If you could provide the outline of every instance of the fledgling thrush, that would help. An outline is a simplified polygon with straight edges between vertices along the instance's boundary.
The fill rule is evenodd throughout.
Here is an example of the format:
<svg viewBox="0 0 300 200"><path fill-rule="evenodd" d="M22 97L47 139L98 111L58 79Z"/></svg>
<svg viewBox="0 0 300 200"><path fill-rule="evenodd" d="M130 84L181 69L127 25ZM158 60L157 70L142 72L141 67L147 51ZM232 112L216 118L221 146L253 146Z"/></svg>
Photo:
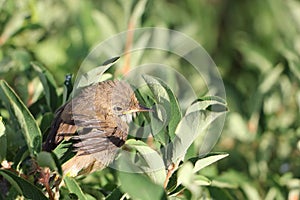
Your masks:
<svg viewBox="0 0 300 200"><path fill-rule="evenodd" d="M49 134L43 147L47 151L53 150L63 139L68 140L71 138L78 142L72 143L75 148L76 152L75 156L63 164L62 168L65 174L69 176L75 176L83 174L90 173L103 168L113 161L119 147L123 145L127 137L129 128L128 124L132 119L136 112L149 111L149 109L140 106L138 101L132 89L129 84L123 81L113 80L108 80L83 88L76 97L58 109Z"/></svg>

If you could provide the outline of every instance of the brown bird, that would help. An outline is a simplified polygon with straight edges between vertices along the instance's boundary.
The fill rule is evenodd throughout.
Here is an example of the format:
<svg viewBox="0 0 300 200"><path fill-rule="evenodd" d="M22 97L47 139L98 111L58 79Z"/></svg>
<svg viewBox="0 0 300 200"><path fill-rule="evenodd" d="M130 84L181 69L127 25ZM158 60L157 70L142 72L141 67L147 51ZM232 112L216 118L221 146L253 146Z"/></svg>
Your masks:
<svg viewBox="0 0 300 200"><path fill-rule="evenodd" d="M75 176L83 174L90 173L103 168L113 161L118 149L124 144L127 137L129 128L128 124L132 119L136 112L149 111L150 109L140 106L138 101L132 89L129 84L123 81L112 80L108 80L84 88L71 100L57 110L56 115L51 126L50 132L43 147L44 150L49 151L53 150L56 146L64 140L72 139L74 148L76 152L75 156L63 164L62 168L65 174L69 176Z"/></svg>

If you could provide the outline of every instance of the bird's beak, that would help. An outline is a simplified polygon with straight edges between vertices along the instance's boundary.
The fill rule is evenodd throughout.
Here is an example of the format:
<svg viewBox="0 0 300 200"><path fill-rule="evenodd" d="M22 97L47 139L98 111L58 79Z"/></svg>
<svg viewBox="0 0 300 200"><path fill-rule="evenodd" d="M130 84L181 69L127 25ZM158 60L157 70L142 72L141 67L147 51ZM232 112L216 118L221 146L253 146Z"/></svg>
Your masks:
<svg viewBox="0 0 300 200"><path fill-rule="evenodd" d="M138 112L152 112L154 111L150 108L145 107L141 105L138 105L138 107L133 108L127 111L124 111L123 115L124 114L128 114Z"/></svg>
<svg viewBox="0 0 300 200"><path fill-rule="evenodd" d="M136 112L153 112L153 109L145 107L141 105L139 105L139 107Z"/></svg>

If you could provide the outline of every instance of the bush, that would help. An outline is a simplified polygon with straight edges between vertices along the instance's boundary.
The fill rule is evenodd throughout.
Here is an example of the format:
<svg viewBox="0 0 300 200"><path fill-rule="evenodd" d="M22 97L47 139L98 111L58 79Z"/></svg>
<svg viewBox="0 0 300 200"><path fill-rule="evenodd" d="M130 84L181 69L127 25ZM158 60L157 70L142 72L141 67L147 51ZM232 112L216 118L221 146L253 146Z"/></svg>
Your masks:
<svg viewBox="0 0 300 200"><path fill-rule="evenodd" d="M189 149L185 159L173 172L165 191L161 183L164 178L163 172L156 174L133 174L119 173L109 168L87 176L76 178L65 178L65 185L60 188L61 198L82 198L93 199L106 198L117 199L126 194L124 198L147 199L146 194L156 194L161 197L189 199L193 198L238 199L291 199L299 197L299 136L299 80L300 76L299 63L299 2L275 0L269 1L187 1L183 2L167 1L90 1L86 2L76 1L46 1L11 1L5 0L0 3L0 75L1 79L0 88L1 97L0 108L1 121L0 126L0 158L2 162L1 181L2 198L13 199L20 195L30 198L45 198L46 188L36 182L38 175L31 175L33 163L49 167L53 171L60 171L60 161L55 154L47 154L41 151L41 146L53 118L55 110L66 101L66 89L63 84L65 75L69 73L75 74L93 45L115 34L133 27L159 26L178 30L190 36L203 45L218 66L225 85L229 110L221 139L212 151L229 153L228 157L214 165L210 163L226 156L227 154L209 154L198 160L191 159L198 154ZM222 114L227 106L223 101L214 97L202 98L207 94L201 83L186 66L186 62L163 53L161 60L173 63L182 74L188 75L191 84L202 101L223 107ZM147 91L141 94L139 98L149 105L158 104L156 97L162 94L148 87ZM131 139L127 143L138 153L141 147L152 152L146 141L138 141ZM107 71L115 78L124 72L114 67ZM135 123L151 123L147 119L147 115L139 115ZM180 120L184 120L185 112L181 111L182 116L173 122L172 129L176 129ZM169 91L164 84L160 84L161 90ZM158 80L154 77L149 77L148 83ZM210 112L209 107L203 107L204 112ZM168 128L161 133L168 135ZM164 160L162 154L158 151L158 156ZM145 188L149 189L147 193L141 193ZM171 91L166 94L171 95L177 91ZM155 182L153 176L161 180Z"/></svg>

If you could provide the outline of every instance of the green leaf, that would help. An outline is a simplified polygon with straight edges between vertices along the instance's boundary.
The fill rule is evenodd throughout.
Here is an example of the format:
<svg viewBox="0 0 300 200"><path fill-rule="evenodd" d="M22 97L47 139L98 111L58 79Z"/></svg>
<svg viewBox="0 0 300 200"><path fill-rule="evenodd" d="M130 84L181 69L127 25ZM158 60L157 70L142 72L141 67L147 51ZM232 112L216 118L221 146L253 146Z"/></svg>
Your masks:
<svg viewBox="0 0 300 200"><path fill-rule="evenodd" d="M155 184L163 185L166 177L165 165L160 155L154 150L148 146L148 145L141 141L133 139L131 139L126 141L126 146L127 144L130 149L135 149L135 155L129 155L130 157L134 157L134 160L131 162L129 162L128 157L124 156L128 156L127 151L122 152L124 157L122 159L121 157L121 162L122 167L121 170L126 169L126 171L139 173L143 172L149 176ZM123 159L127 159L127 161L122 163L122 160ZM125 163L128 165L126 166L125 167Z"/></svg>
<svg viewBox="0 0 300 200"><path fill-rule="evenodd" d="M248 128L247 125L247 121L241 117L240 113L234 112L230 112L228 116L227 117L227 123L228 131L230 131L231 135L231 137L235 137L241 141L246 142L252 141L255 139L255 135L250 133Z"/></svg>
<svg viewBox="0 0 300 200"><path fill-rule="evenodd" d="M150 32L145 32L138 38L134 38L134 40L135 40L133 44L137 47L144 47L148 45L151 38L151 36L152 36ZM138 66L140 63L143 57L147 51L147 49L139 49L139 51L135 51L134 54L135 55L131 57L131 66ZM160 53L162 53L161 51Z"/></svg>
<svg viewBox="0 0 300 200"><path fill-rule="evenodd" d="M96 83L101 81L102 76L104 72L108 70L119 58L120 57L114 57L104 62L102 65L95 68L85 73L80 77L79 78L75 84L75 89L82 87L85 87Z"/></svg>
<svg viewBox="0 0 300 200"><path fill-rule="evenodd" d="M116 188L104 199L109 200L121 199L122 195L122 192L121 192L119 187Z"/></svg>
<svg viewBox="0 0 300 200"><path fill-rule="evenodd" d="M279 77L283 71L284 70L284 66L282 64L278 64L275 68L273 68L264 76L263 80L259 86L259 88L258 89L261 94L264 94L270 90L277 82L279 78Z"/></svg>
<svg viewBox="0 0 300 200"><path fill-rule="evenodd" d="M154 77L147 75L143 75L143 78L147 84L153 94L157 104L162 106L161 107L165 110L162 110L159 106L156 113L159 117L160 123L161 124L159 128L161 128L161 125L168 126L168 132L171 139L175 137L175 133L176 127L178 124L182 116L180 108L177 100L171 89L163 81L156 77ZM152 127L155 127L157 123L156 121L152 122L151 123ZM164 145L165 144L166 144L170 141L162 141ZM155 138L159 137L159 135L154 135ZM165 137L161 137L159 138L163 138ZM161 133L164 134L164 132Z"/></svg>
<svg viewBox="0 0 300 200"><path fill-rule="evenodd" d="M288 60L289 66L291 70L298 79L299 81L300 79L300 59L299 61L298 57L296 61L292 60Z"/></svg>
<svg viewBox="0 0 300 200"><path fill-rule="evenodd" d="M211 185L211 180L206 177L202 175L195 175L194 177L194 181L195 185L202 186L206 186Z"/></svg>
<svg viewBox="0 0 300 200"><path fill-rule="evenodd" d="M14 156L13 163L13 168L17 170L18 171L20 171L22 166L21 165L24 160L30 156L29 150L28 150L27 146L23 146L22 148L18 150L16 155Z"/></svg>
<svg viewBox="0 0 300 200"><path fill-rule="evenodd" d="M182 159L186 153L186 152L189 147L194 141L194 140L200 136L202 137L202 144L207 145L212 144L212 141L216 141L217 137L216 139L214 135L209 135L205 134L207 130L210 126L217 118L226 113L227 109L226 105L221 101L217 100L217 98L211 100L207 101L197 101L190 106L187 110L186 114L181 120L176 129L176 136L173 142L173 144L168 146L169 150L168 149L169 154L171 151L171 160L176 163L178 159Z"/></svg>
<svg viewBox="0 0 300 200"><path fill-rule="evenodd" d="M277 84L278 80L284 69L284 67L282 64L278 64L275 68L273 68L266 73L265 73L263 78L259 86L258 85L258 89L252 97L251 102L251 111L252 113L250 119L248 123L251 128L251 131L256 132L258 125L258 124L260 117L260 112L263 101L264 95L268 92Z"/></svg>
<svg viewBox="0 0 300 200"><path fill-rule="evenodd" d="M195 164L195 165L193 169L193 173L195 173L204 168L219 160L224 158L228 156L230 154L225 153L221 153L221 154L214 155L210 155L197 161Z"/></svg>
<svg viewBox="0 0 300 200"><path fill-rule="evenodd" d="M211 182L209 179L202 175L194 174L197 172L193 171L193 166L190 162L186 162L186 163L182 165L182 167L178 170L178 174L177 185L182 184L187 187L192 187L195 185L202 186L206 186L211 184Z"/></svg>
<svg viewBox="0 0 300 200"><path fill-rule="evenodd" d="M76 181L75 180L75 179L71 177L65 176L64 179L64 181L70 193L72 193L76 195L78 199L82 200L86 200L87 198Z"/></svg>
<svg viewBox="0 0 300 200"><path fill-rule="evenodd" d="M60 164L55 154L53 153L51 153L43 151L37 155L37 161L39 166L44 167L48 167L52 170L56 170L59 171L60 174L62 174L62 172Z"/></svg>
<svg viewBox="0 0 300 200"><path fill-rule="evenodd" d="M0 99L4 102L7 109L12 111L13 114L16 118L17 119L20 126L28 147L29 151L31 155L34 155L41 151L41 148L42 138L40 130L33 116L32 115L20 99L12 89L4 80L0 80Z"/></svg>
<svg viewBox="0 0 300 200"><path fill-rule="evenodd" d="M223 112L227 111L227 105L225 100L219 97L215 96L207 96L205 97L200 98L196 100L195 100L187 110L185 115L186 115L193 112L201 110L209 110L215 112Z"/></svg>
<svg viewBox="0 0 300 200"><path fill-rule="evenodd" d="M2 31L2 35L1 37L5 38L3 39L8 39L18 31L22 26L25 19L25 14L23 13L18 12L13 15L13 17L11 17Z"/></svg>
<svg viewBox="0 0 300 200"><path fill-rule="evenodd" d="M212 186L215 186L221 188L237 188L248 182L250 182L249 181L248 177L244 174L240 172L232 170L227 170L229 171L224 172L218 176L214 178L213 183L212 181Z"/></svg>
<svg viewBox="0 0 300 200"><path fill-rule="evenodd" d="M252 185L249 183L245 183L244 185L243 183L241 187L243 191L244 191L247 198L247 199L252 200L256 200L261 199L260 196L260 195L257 188Z"/></svg>
<svg viewBox="0 0 300 200"><path fill-rule="evenodd" d="M47 104L52 111L54 111L57 109L58 105L58 96L56 90L57 87L53 76L51 75L47 69L40 64L36 62L31 62L31 66L32 65L34 70L38 73L39 78L43 86L46 98Z"/></svg>
<svg viewBox="0 0 300 200"><path fill-rule="evenodd" d="M7 140L5 132L5 127L2 120L2 118L0 115L0 147L1 145L0 152L0 162L1 162L6 158L7 144Z"/></svg>
<svg viewBox="0 0 300 200"><path fill-rule="evenodd" d="M177 185L182 184L185 186L193 184L192 183L194 174L193 173L193 164L190 162L186 162L179 168L178 172Z"/></svg>
<svg viewBox="0 0 300 200"><path fill-rule="evenodd" d="M23 195L25 198L30 199L39 199L43 200L43 199L47 200L46 196L42 193L42 191L37 188L37 187L26 180L7 170L0 170L0 174L17 190L19 194Z"/></svg>
<svg viewBox="0 0 300 200"><path fill-rule="evenodd" d="M172 148L172 149L167 152L171 153L171 161L176 164L178 159L182 159L185 155L187 150L197 137L200 134L207 128L213 120L211 117L208 119L205 112L199 112L201 111L197 112L193 112L183 117L178 126L176 132L176 136L177 136L172 143L174 145L170 145L167 147Z"/></svg>
<svg viewBox="0 0 300 200"><path fill-rule="evenodd" d="M206 186L211 184L211 181L207 178L201 175L195 174L195 172L193 172L193 164L190 162L186 162L179 168L178 173L177 186L181 185L181 184L187 188L192 192L193 196L198 197L199 197L200 190L199 192L199 186Z"/></svg>
<svg viewBox="0 0 300 200"><path fill-rule="evenodd" d="M140 0L135 6L135 7L131 15L131 20L134 22L130 22L136 24L137 21L142 19L142 14L144 14L145 8L147 1L145 0Z"/></svg>
<svg viewBox="0 0 300 200"><path fill-rule="evenodd" d="M109 73L103 73L99 80L99 82L105 81L113 78L113 75Z"/></svg>
<svg viewBox="0 0 300 200"><path fill-rule="evenodd" d="M98 10L95 10L91 13L92 17L95 22L96 26L101 27L103 27L103 31L102 29L101 33L103 36L103 38L107 38L112 36L113 35L117 33L117 30L116 32L114 24L111 20L108 15L104 14L104 13L97 9Z"/></svg>
<svg viewBox="0 0 300 200"><path fill-rule="evenodd" d="M51 112L47 112L43 114L42 119L40 123L40 129L42 133L45 133L51 126L52 121L54 117L54 114Z"/></svg>
<svg viewBox="0 0 300 200"><path fill-rule="evenodd" d="M121 185L121 190L127 193L134 199L152 200L155 199L167 199L165 192L162 186L156 184L152 182L149 178L142 174L121 172L121 171L118 173Z"/></svg>
<svg viewBox="0 0 300 200"><path fill-rule="evenodd" d="M72 143L71 141L67 141L63 140L52 152L55 154L58 159L59 159L60 163L64 163L65 162L75 155L77 153L73 151L72 147Z"/></svg>

